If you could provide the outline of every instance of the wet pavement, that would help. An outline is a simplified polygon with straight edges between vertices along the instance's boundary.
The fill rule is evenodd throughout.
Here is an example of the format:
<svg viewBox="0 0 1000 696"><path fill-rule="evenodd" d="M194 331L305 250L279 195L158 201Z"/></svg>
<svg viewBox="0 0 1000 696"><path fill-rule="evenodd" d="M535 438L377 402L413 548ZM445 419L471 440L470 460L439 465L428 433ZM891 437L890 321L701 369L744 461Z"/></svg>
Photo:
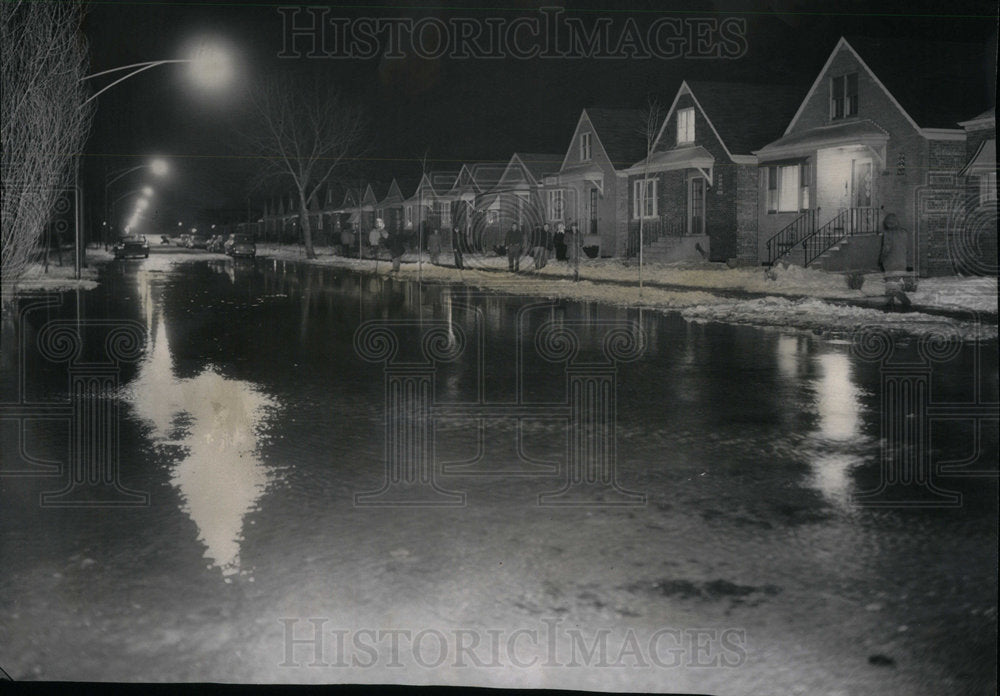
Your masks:
<svg viewBox="0 0 1000 696"><path fill-rule="evenodd" d="M934 423L928 437L931 462L957 461L935 484L962 497L960 505L932 506L943 499L923 486L909 506L861 504L858 495L880 486L886 364L860 357L849 342L769 328L690 322L671 314L479 292L276 261L236 262L220 257L179 264L155 252L150 259L108 265L97 290L60 295L60 302L3 317L3 398L25 397L52 403L67 399L67 367L35 349L48 321L85 318L84 355L98 354L107 344L98 319L128 320L142 330L142 350L120 372L119 476L123 487L150 497L144 507L42 507L38 496L64 486L61 476L11 476L39 461L66 462L68 426L59 420L4 421L0 497L0 665L16 679L399 682L775 694L995 694L997 519L997 421L975 426L960 414ZM434 403L454 407L432 425L436 482L460 507L357 506L356 494L377 491L387 481L386 365L360 356L355 330L372 319L399 325L401 360L420 357L419 332L433 325L470 340L464 353L439 364L431 379ZM571 473L572 443L558 405L565 404L573 373L559 360L560 338L544 333L553 325L573 328L580 363L595 365L605 353L603 328L613 323L643 334L646 350L614 371L614 478L628 505L606 505L614 496L587 498L581 506L539 505L539 496L558 492ZM938 406L997 402L996 341L947 352L926 371L934 403ZM922 344L897 338L898 359L916 364Z"/></svg>

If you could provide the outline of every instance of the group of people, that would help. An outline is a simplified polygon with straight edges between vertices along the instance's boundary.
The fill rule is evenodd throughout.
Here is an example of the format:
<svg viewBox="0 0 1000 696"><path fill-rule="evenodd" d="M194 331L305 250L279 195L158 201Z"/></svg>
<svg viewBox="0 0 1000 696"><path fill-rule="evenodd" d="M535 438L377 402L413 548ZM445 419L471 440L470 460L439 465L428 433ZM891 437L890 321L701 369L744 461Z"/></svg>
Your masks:
<svg viewBox="0 0 1000 696"><path fill-rule="evenodd" d="M583 239L576 223L572 223L568 229L560 222L553 233L549 223L545 223L528 231L515 221L505 234L503 246L493 247L500 256L507 255L509 271L519 272L522 257L529 255L533 258L534 268L539 270L547 265L550 254L554 253L556 260L574 263L580 258ZM383 219L378 218L369 234L369 245L376 255L379 248L388 250L394 272L399 270L402 257L413 234L412 223L407 223L402 230L392 231L387 228ZM451 245L456 269L465 269L465 256L477 250L469 230L455 225L451 231ZM427 235L427 247L431 263L438 265L442 251L442 241L440 233L434 230Z"/></svg>
<svg viewBox="0 0 1000 696"><path fill-rule="evenodd" d="M528 231L523 228L515 221L506 232L503 251L508 258L508 269L513 272L519 272L521 258L527 253L533 258L535 270L539 270L547 265L549 253L554 251L556 260L567 261L574 263L579 260L582 247L582 236L575 221L568 230L562 222L557 225L554 233L547 222Z"/></svg>

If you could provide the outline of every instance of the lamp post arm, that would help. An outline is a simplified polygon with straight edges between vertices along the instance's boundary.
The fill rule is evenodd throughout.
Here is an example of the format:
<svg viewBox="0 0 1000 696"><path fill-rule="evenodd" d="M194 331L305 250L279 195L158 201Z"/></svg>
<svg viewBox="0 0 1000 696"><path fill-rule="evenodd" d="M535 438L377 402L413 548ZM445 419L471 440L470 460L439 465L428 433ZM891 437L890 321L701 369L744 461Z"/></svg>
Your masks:
<svg viewBox="0 0 1000 696"><path fill-rule="evenodd" d="M190 59L168 59L164 60L150 61L121 66L91 74L80 79L81 82L108 74L136 68L142 68L146 69L163 64L183 62L189 62Z"/></svg>
<svg viewBox="0 0 1000 696"><path fill-rule="evenodd" d="M137 64L126 66L105 71L88 76L82 79L84 80L128 68L137 68L119 78L92 95L81 104L81 108L102 94L118 84L138 74L157 66L167 64L192 62L188 59L171 59Z"/></svg>
<svg viewBox="0 0 1000 696"><path fill-rule="evenodd" d="M151 165L145 164L129 168L117 173L117 175L110 179L105 181L105 187L109 186L117 181L126 175L137 170L147 168Z"/></svg>

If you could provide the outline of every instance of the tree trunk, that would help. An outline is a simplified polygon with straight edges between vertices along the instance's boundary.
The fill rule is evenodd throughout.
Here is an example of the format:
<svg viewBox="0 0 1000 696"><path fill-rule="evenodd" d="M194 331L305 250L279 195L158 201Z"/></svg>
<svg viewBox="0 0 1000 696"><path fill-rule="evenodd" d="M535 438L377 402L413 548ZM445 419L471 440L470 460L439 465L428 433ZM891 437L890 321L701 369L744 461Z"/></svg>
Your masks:
<svg viewBox="0 0 1000 696"><path fill-rule="evenodd" d="M311 226L309 218L307 202L303 191L299 190L300 208L300 221L302 232L306 258L315 260L316 256L313 245Z"/></svg>

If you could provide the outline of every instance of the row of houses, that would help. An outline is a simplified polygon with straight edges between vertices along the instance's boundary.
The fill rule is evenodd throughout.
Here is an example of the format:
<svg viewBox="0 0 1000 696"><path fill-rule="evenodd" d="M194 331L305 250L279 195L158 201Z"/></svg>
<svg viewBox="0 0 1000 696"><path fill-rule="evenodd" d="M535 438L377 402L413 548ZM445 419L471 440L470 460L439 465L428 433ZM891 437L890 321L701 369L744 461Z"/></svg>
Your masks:
<svg viewBox="0 0 1000 696"><path fill-rule="evenodd" d="M490 250L513 221L532 227L543 223L576 225L602 256L635 256L666 261L700 258L737 264L797 263L833 270L872 268L877 264L880 222L893 212L912 236L909 263L919 274L996 273L996 120L991 89L975 83L982 60L966 46L842 37L811 85L795 86L684 81L655 123L649 111L620 108L584 108L562 153L513 153L508 161L473 163L380 184L364 182L327 192L324 201L313 201L313 225L335 239L343 231L366 231L381 217L391 229L464 229L482 250ZM262 223L265 236L294 228L298 209L279 200L268 203Z"/></svg>

